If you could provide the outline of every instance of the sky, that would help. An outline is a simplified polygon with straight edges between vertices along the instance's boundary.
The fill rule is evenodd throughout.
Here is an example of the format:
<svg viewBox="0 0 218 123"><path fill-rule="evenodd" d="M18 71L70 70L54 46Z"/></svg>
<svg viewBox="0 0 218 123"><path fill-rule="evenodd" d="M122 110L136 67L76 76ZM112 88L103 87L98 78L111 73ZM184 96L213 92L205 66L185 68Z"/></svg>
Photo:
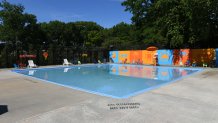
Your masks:
<svg viewBox="0 0 218 123"><path fill-rule="evenodd" d="M131 21L131 16L132 16L129 12L125 12L125 7L121 5L122 1L125 1L123 0L6 0L9 2L14 4L18 4L18 3L22 4L25 8L25 12L36 15L37 17L38 22L48 22L53 20L57 20L65 22L86 21L93 21L102 26L106 28L110 28L117 24L121 22L129 23L130 25Z"/></svg>

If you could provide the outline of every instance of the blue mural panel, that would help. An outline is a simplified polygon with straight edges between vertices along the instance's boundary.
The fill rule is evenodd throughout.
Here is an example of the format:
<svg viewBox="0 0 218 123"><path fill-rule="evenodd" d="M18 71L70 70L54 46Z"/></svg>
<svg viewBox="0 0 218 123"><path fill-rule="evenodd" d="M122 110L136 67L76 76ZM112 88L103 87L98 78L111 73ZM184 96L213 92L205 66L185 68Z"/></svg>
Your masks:
<svg viewBox="0 0 218 123"><path fill-rule="evenodd" d="M158 53L158 64L161 65L172 65L173 63L173 50L159 50L157 51Z"/></svg>
<svg viewBox="0 0 218 123"><path fill-rule="evenodd" d="M218 67L218 49L216 49L216 67Z"/></svg>
<svg viewBox="0 0 218 123"><path fill-rule="evenodd" d="M118 57L119 53L119 51L110 51L109 54L109 58L112 63L118 63L119 61L119 57L118 59L119 55Z"/></svg>

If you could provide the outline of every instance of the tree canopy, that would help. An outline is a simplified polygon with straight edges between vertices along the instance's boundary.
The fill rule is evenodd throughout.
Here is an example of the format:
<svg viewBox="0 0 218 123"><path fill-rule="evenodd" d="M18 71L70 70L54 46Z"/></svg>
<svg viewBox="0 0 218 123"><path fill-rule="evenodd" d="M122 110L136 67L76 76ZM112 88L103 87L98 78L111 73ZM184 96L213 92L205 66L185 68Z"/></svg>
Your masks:
<svg viewBox="0 0 218 123"><path fill-rule="evenodd" d="M142 35L143 35L143 39L145 43L149 43L158 44L166 48L198 48L217 47L218 45L217 40L216 42L218 31L218 0L155 0L157 1L149 0L126 0L121 4L126 7L126 11L130 11L133 15L132 20L134 25L140 30Z"/></svg>

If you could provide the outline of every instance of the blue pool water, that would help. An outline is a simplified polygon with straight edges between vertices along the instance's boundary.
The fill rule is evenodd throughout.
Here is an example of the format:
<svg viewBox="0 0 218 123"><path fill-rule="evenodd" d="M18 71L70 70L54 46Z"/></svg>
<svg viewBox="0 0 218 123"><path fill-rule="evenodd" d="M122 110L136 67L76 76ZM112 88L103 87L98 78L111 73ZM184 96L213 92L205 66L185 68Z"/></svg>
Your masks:
<svg viewBox="0 0 218 123"><path fill-rule="evenodd" d="M84 91L105 96L116 98L126 98L149 90L154 89L167 84L175 81L184 77L192 74L201 70L196 68L192 69L191 68L167 67L161 67L137 65L132 65L110 64L98 64L96 65L91 65L73 66L53 68L30 69L20 70L13 70L15 72L43 80L67 87Z"/></svg>

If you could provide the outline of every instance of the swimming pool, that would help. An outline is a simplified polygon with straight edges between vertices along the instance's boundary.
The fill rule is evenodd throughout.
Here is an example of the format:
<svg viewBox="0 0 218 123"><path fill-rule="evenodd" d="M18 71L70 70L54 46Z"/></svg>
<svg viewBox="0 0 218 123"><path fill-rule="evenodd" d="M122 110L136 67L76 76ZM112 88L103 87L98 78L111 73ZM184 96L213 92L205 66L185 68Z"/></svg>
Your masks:
<svg viewBox="0 0 218 123"><path fill-rule="evenodd" d="M95 64L97 65L92 65L70 66L66 67L46 68L31 69L17 70L12 70L14 72L29 76L48 82L75 89L85 91L91 93L116 98L127 98L138 94L144 92L151 90L170 83L197 72L203 69L191 68L169 67L153 66L135 65L113 64Z"/></svg>

